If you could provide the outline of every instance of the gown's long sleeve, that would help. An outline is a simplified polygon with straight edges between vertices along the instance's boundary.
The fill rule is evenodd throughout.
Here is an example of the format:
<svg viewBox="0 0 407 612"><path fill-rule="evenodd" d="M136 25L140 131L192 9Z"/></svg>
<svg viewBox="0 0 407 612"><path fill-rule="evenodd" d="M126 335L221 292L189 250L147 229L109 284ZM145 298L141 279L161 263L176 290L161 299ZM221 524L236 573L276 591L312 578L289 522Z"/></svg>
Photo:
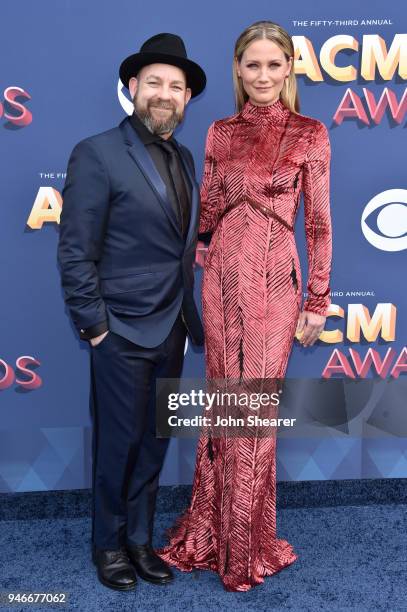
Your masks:
<svg viewBox="0 0 407 612"><path fill-rule="evenodd" d="M221 188L217 170L217 161L215 157L214 146L214 122L209 127L207 135L205 150L204 171L200 190L201 202L200 214L199 233L211 232L215 230L220 209Z"/></svg>
<svg viewBox="0 0 407 612"><path fill-rule="evenodd" d="M329 282L331 266L332 248L332 232L330 210L330 165L331 153L328 132L326 126L319 122L315 132L315 136L308 150L304 164L303 177L303 186L305 229L307 245L308 265L308 278L307 287L308 295L303 305L304 310L326 316L331 301Z"/></svg>

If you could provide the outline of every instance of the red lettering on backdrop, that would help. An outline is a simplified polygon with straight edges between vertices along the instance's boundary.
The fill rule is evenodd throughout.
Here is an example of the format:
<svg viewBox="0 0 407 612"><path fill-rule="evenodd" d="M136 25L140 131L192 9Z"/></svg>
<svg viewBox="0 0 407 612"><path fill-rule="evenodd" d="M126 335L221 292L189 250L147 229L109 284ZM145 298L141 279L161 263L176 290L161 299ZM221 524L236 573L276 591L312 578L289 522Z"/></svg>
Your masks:
<svg viewBox="0 0 407 612"><path fill-rule="evenodd" d="M0 390L6 389L12 386L14 382L21 387L25 389L32 390L36 389L42 385L42 378L35 372L27 367L30 365L34 365L38 366L42 364L36 359L29 356L22 356L16 359L16 369L20 371L20 373L28 377L26 380L17 378L13 368L6 362L2 359L0 359ZM3 369L5 373L1 373Z"/></svg>
<svg viewBox="0 0 407 612"><path fill-rule="evenodd" d="M382 362L378 351L370 347L362 363L362 361L357 351L351 347L349 350L357 375L362 378L365 378L370 369L371 365L374 365L374 369L381 378L386 378L392 362L396 353L395 350L389 347Z"/></svg>
<svg viewBox="0 0 407 612"><path fill-rule="evenodd" d="M31 370L26 367L27 365L32 364L39 366L40 362L34 358L25 356L20 356L16 361L16 365L19 370L24 374L29 376L29 380L21 380L16 377L16 383L22 387L26 389L36 389L42 385L42 380L40 376L35 372Z"/></svg>
<svg viewBox="0 0 407 612"><path fill-rule="evenodd" d="M329 359L329 360L322 373L322 378L330 378L334 374L342 374L351 378L356 378L349 363L346 357L342 352L335 348Z"/></svg>
<svg viewBox="0 0 407 612"><path fill-rule="evenodd" d="M10 115L4 111L4 104L0 102L0 118L4 115L5 119L17 126L23 127L29 125L32 121L32 113L20 102L16 100L19 98L31 99L31 96L23 89L16 86L5 88L4 95L4 100L14 109L20 114L16 115Z"/></svg>
<svg viewBox="0 0 407 612"><path fill-rule="evenodd" d="M329 378L335 374L341 374L346 377L351 378L355 378L355 374L352 369L350 362L352 362L356 373L360 378L366 378L371 369L383 379L388 375L391 365L397 352L392 348L388 348L383 360L375 349L369 348L363 360L355 349L349 348L350 360L338 349L334 349L322 373L322 378ZM390 376L397 379L401 373L407 373L407 347L403 347L394 364L390 372Z"/></svg>
<svg viewBox="0 0 407 612"><path fill-rule="evenodd" d="M367 125L373 123L377 125L382 121L385 112L388 108L391 116L398 125L403 121L407 112L407 90L405 90L399 103L396 96L392 90L386 87L377 102L373 92L366 88L363 89L369 114L366 111L359 95L350 88L346 90L333 117L334 122L338 125L342 124L344 118L350 118L358 120Z"/></svg>
<svg viewBox="0 0 407 612"><path fill-rule="evenodd" d="M0 379L0 390L6 389L12 385L14 381L15 375L13 370L4 360L0 359L0 368L4 368L4 374Z"/></svg>
<svg viewBox="0 0 407 612"><path fill-rule="evenodd" d="M407 348L405 347L404 347L399 356L392 370L391 374L394 378L398 378L401 372L402 373L407 373Z"/></svg>

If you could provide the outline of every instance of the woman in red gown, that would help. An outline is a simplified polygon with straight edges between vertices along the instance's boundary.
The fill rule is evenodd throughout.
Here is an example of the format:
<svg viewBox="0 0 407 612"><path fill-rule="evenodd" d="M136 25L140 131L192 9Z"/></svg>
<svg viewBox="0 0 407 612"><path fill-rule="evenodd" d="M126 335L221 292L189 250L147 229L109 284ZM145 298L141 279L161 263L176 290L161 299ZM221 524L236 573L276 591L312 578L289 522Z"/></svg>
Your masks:
<svg viewBox="0 0 407 612"><path fill-rule="evenodd" d="M205 263L202 292L205 337L206 375L208 379L268 379L284 377L296 331L303 346L313 345L323 329L330 300L331 230L329 194L330 145L326 127L320 121L300 114L293 63L294 50L291 39L285 30L271 22L258 22L243 32L236 43L234 73L237 114L214 122L208 131L201 197L200 232L213 232ZM184 571L200 568L218 572L226 590L246 591L295 561L298 557L290 544L276 535L276 437L209 437L205 434L199 439L191 503L170 533L170 544L159 552L164 560ZM300 266L293 229L302 191L303 195L308 258L308 297L301 307L302 286Z"/></svg>

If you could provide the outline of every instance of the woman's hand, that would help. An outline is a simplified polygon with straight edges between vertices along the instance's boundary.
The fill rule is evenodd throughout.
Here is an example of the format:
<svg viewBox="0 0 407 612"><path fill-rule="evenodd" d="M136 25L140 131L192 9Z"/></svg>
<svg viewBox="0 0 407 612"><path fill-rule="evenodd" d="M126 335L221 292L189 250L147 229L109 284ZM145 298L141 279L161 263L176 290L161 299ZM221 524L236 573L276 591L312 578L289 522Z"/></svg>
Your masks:
<svg viewBox="0 0 407 612"><path fill-rule="evenodd" d="M302 311L299 317L297 325L296 334L303 332L299 342L305 347L312 346L319 337L325 326L326 317L312 312Z"/></svg>

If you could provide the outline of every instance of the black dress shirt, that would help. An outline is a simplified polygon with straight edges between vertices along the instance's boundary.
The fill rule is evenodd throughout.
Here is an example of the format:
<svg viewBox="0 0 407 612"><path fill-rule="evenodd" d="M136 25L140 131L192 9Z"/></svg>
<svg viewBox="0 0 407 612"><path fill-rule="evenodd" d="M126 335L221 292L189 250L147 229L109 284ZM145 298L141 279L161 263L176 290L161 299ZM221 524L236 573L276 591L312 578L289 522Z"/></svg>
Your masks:
<svg viewBox="0 0 407 612"><path fill-rule="evenodd" d="M140 139L148 151L165 185L168 195L181 228L184 224L184 237L185 239L189 224L192 189L189 179L184 169L175 144L175 140L172 136L165 140L158 135L151 133L134 111L130 118L130 122L132 126L136 131ZM180 203L171 174L168 160L168 156L164 149L160 146L160 142L169 142L173 147L176 152L176 157L179 165L179 169L185 185L187 198L183 198L181 205L183 211L180 211ZM102 334L108 330L108 322L106 320L80 331L80 338L88 340Z"/></svg>
<svg viewBox="0 0 407 612"><path fill-rule="evenodd" d="M178 169L183 179L187 192L187 202L181 203L190 209L191 195L192 191L190 182L184 170L182 162L179 157L175 144L175 140L172 136L165 140L158 135L151 133L135 112L130 118L131 124L136 131L140 139L147 149L166 187L167 193L170 200L179 223L181 224L178 195L174 188L174 184L170 171L167 154L159 144L163 142L171 144L173 149L176 153L176 157L178 164Z"/></svg>

